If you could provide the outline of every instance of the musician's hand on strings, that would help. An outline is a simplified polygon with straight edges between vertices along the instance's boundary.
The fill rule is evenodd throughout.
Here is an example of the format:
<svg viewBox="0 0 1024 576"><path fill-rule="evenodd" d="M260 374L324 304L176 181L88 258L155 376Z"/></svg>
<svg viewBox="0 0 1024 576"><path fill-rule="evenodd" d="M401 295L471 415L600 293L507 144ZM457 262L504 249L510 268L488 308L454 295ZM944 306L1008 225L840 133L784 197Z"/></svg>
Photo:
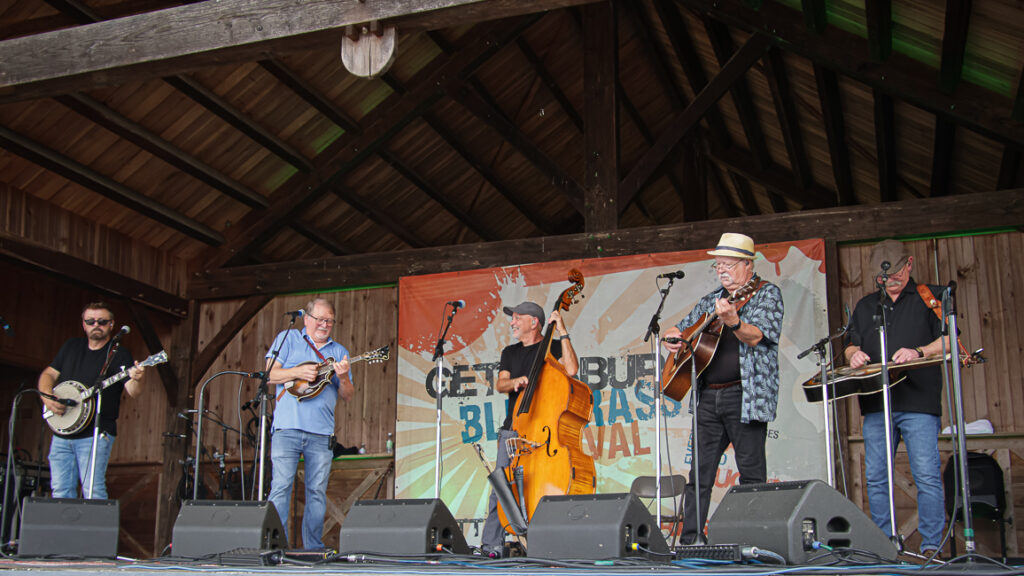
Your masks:
<svg viewBox="0 0 1024 576"><path fill-rule="evenodd" d="M680 330L674 326L665 331L662 339L671 338L679 338L683 335ZM683 344L680 340L675 342L665 342L664 345L667 350L673 353L675 353L680 350Z"/></svg>
<svg viewBox="0 0 1024 576"><path fill-rule="evenodd" d="M518 392L527 386L528 382L528 378L525 376L512 379L513 390Z"/></svg>
<svg viewBox="0 0 1024 576"><path fill-rule="evenodd" d="M733 303L729 302L729 300L725 298L719 298L715 304L715 312L726 326L734 326L740 323L737 310Z"/></svg>
<svg viewBox="0 0 1024 576"><path fill-rule="evenodd" d="M347 354L340 361L333 364L333 368L336 375L342 376L348 373L350 368L350 365Z"/></svg>
<svg viewBox="0 0 1024 576"><path fill-rule="evenodd" d="M863 366L870 363L870 357L866 353L861 350L857 350L850 356L849 363L850 367L855 369Z"/></svg>
<svg viewBox="0 0 1024 576"><path fill-rule="evenodd" d="M128 374L131 380L137 381L141 380L145 370L145 367L141 365L137 360L134 366L128 369Z"/></svg>
<svg viewBox="0 0 1024 576"><path fill-rule="evenodd" d="M62 404L53 400L43 397L42 400L44 404L47 409L55 414L59 415L63 415L66 409L66 407Z"/></svg>
<svg viewBox="0 0 1024 576"><path fill-rule="evenodd" d="M314 363L308 363L293 367L291 370L293 371L292 375L295 380L303 380L309 382L315 382L317 379L317 365Z"/></svg>
<svg viewBox="0 0 1024 576"><path fill-rule="evenodd" d="M895 364L900 364L915 360L921 357L918 353L916 349L903 347L897 350L892 357L892 362Z"/></svg>

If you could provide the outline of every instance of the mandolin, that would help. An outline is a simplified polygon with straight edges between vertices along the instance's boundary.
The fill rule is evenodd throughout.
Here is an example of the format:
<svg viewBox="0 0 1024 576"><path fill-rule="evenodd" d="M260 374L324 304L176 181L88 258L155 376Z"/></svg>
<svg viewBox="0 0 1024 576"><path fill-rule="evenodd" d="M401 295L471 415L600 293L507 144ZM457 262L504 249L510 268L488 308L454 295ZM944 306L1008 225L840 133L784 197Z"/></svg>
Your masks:
<svg viewBox="0 0 1024 576"><path fill-rule="evenodd" d="M312 364L317 364L317 375L314 381L310 381L299 379L283 382L284 390L297 398L299 402L318 396L334 376L333 364L337 361L333 358L329 357L322 362L318 363L311 361L298 364L297 366ZM383 362L389 360L389 344L379 348L354 357L349 358L349 364L351 365L361 361L365 361L371 364Z"/></svg>
<svg viewBox="0 0 1024 576"><path fill-rule="evenodd" d="M678 351L668 357L662 373L662 388L665 395L677 401L681 401L691 388L691 360L696 358L697 377L707 368L714 356L724 326L716 313L712 311L703 314L694 324L682 331L681 338L684 344ZM727 298L730 303L737 304L737 310L748 302L763 283L756 273L742 286Z"/></svg>

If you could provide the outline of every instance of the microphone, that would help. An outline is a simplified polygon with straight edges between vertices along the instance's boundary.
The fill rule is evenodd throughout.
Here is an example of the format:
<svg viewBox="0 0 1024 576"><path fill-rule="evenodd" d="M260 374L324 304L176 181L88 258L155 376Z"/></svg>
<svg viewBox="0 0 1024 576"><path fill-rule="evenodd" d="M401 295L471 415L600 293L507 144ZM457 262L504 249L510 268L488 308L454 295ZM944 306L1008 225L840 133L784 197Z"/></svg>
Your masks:
<svg viewBox="0 0 1024 576"><path fill-rule="evenodd" d="M950 281L947 285L947 290L948 290L951 297L955 297L956 293L957 286L957 282L955 281Z"/></svg>
<svg viewBox="0 0 1024 576"><path fill-rule="evenodd" d="M264 371L257 371L253 372L248 372L247 377L253 378L260 379L264 377L265 373Z"/></svg>
<svg viewBox="0 0 1024 576"><path fill-rule="evenodd" d="M293 311L285 313L284 316L290 316L290 317L293 321L297 318L299 317L303 317L305 315L305 311L301 309L299 310Z"/></svg>
<svg viewBox="0 0 1024 576"><path fill-rule="evenodd" d="M680 337L663 337L662 340L664 342L673 344L676 343L681 343L686 341L682 338Z"/></svg>
<svg viewBox="0 0 1024 576"><path fill-rule="evenodd" d="M119 331L114 335L113 340L115 342L119 342L122 337L130 333L130 329L128 325L123 325Z"/></svg>
<svg viewBox="0 0 1024 576"><path fill-rule="evenodd" d="M3 316L0 316L0 327L6 335L10 336L14 336L13 329L9 323L5 320Z"/></svg>
<svg viewBox="0 0 1024 576"><path fill-rule="evenodd" d="M660 278L677 279L684 279L685 274L682 270L678 270L678 271L659 274L657 278L662 279Z"/></svg>
<svg viewBox="0 0 1024 576"><path fill-rule="evenodd" d="M465 301L463 300L457 300L455 301L446 302L448 303L446 304L452 306L455 310L465 307Z"/></svg>

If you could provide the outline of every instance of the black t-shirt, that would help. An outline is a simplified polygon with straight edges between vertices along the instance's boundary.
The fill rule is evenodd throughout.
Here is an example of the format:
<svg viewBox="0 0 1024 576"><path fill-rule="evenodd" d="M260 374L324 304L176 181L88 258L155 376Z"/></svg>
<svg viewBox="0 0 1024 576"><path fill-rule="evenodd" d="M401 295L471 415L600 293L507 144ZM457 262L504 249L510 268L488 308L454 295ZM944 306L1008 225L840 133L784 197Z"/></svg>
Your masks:
<svg viewBox="0 0 1024 576"><path fill-rule="evenodd" d="M927 307L917 291L917 283L911 278L895 302L886 294L882 300L885 309L888 358L900 348L914 348L927 345L940 337L942 324L937 315ZM941 400L942 378L940 365L906 370L907 379L891 387L892 410L941 415ZM876 292L866 296L858 302L852 315L849 332L850 344L858 346L869 356L871 364L881 362L879 337L875 317L877 313L880 293ZM861 413L881 412L883 408L882 393L859 396ZM939 295L944 287L929 285L934 295Z"/></svg>
<svg viewBox="0 0 1024 576"><path fill-rule="evenodd" d="M739 339L735 336L735 332L727 327L723 327L722 334L713 357L711 361L700 377L701 385L712 384L723 384L741 379L739 352Z"/></svg>
<svg viewBox="0 0 1024 576"><path fill-rule="evenodd" d="M503 349L500 360L499 371L508 371L513 379L528 375L540 347L544 339L530 346L525 346L520 342L508 346ZM502 428L511 431L513 411L520 391L512 391L508 393L509 399L506 416ZM560 359L562 354L561 341L552 339L550 352L556 359Z"/></svg>
<svg viewBox="0 0 1024 576"><path fill-rule="evenodd" d="M94 386L109 350L109 343L98 350L89 350L88 339L84 337L70 339L64 343L50 366L60 374L56 382L76 381L87 387ZM102 392L100 430L115 437L117 432L116 423L119 413L121 395L124 389L126 379L110 386ZM133 365L132 355L121 346L114 354L103 379ZM61 436L71 439L89 437L93 434L92 424L74 434Z"/></svg>

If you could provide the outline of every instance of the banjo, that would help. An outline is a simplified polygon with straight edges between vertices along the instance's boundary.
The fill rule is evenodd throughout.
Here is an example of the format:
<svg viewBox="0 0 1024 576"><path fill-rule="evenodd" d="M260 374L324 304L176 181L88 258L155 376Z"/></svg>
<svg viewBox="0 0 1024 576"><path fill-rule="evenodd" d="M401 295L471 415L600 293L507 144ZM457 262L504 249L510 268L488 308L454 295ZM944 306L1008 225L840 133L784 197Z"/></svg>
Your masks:
<svg viewBox="0 0 1024 576"><path fill-rule="evenodd" d="M77 381L69 380L61 382L54 386L52 395L60 399L73 401L72 405L66 405L64 414L57 414L48 409L44 409L42 416L54 433L65 435L75 434L88 426L94 417L95 407L94 397L97 390L101 390L129 378L128 367L102 381L98 387L87 386ZM168 358L165 351L160 351L140 363L144 367L154 366L166 362Z"/></svg>

